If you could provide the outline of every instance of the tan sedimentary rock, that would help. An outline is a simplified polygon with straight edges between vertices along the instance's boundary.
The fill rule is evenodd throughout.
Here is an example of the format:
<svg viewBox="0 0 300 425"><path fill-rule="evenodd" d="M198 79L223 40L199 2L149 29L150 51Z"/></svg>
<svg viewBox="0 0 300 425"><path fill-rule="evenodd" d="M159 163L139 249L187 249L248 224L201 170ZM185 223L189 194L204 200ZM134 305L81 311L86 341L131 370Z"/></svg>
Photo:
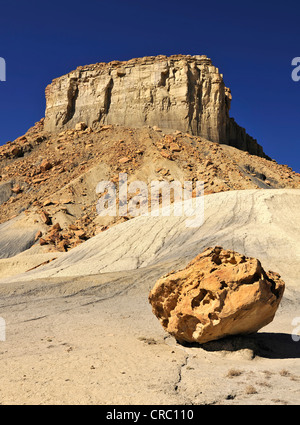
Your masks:
<svg viewBox="0 0 300 425"><path fill-rule="evenodd" d="M46 159L44 160L43 160L40 166L41 173L42 172L43 172L47 171L52 168L52 164Z"/></svg>
<svg viewBox="0 0 300 425"><path fill-rule="evenodd" d="M283 294L285 285L277 273L264 271L258 259L246 257L230 250L225 250L220 247L207 249L188 264L186 268L176 272L172 272L158 280L148 296L154 313L164 328L179 341L183 341L203 343L230 335L251 333L255 332L272 321Z"/></svg>
<svg viewBox="0 0 300 425"><path fill-rule="evenodd" d="M50 224L51 222L51 220L49 216L49 213L45 211L41 211L40 216L42 220L45 224Z"/></svg>
<svg viewBox="0 0 300 425"><path fill-rule="evenodd" d="M84 122L80 122L75 125L75 130L77 131L81 131L85 130L87 126L86 125Z"/></svg>
<svg viewBox="0 0 300 425"><path fill-rule="evenodd" d="M22 190L20 186L21 185L17 185L15 186L10 190L14 193L17 194L21 192L22 192Z"/></svg>
<svg viewBox="0 0 300 425"><path fill-rule="evenodd" d="M225 86L222 75L219 71L205 55L195 56L174 55L169 57L161 55L160 56L135 59L124 62L116 61L80 67L68 74L54 80L46 89L46 109L44 127L46 131L56 132L69 128L82 129L86 126L117 124L132 127L151 126L155 129L171 129L201 136L212 141L231 145L264 157L262 147L229 117L231 97L230 89Z"/></svg>

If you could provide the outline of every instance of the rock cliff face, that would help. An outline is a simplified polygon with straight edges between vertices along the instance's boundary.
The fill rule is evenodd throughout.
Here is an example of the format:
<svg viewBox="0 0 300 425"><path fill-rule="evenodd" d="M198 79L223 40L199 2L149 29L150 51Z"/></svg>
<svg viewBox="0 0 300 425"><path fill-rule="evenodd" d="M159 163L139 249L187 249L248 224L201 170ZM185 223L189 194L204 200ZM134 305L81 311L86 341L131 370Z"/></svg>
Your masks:
<svg viewBox="0 0 300 425"><path fill-rule="evenodd" d="M225 87L222 75L206 56L189 56L177 55L172 57L161 56L133 59L126 62L115 61L80 67L66 75L56 79L46 88L46 101L45 130L53 132L75 127L76 123L84 121L90 127L100 124L117 124L130 127L157 126L163 129L174 129L200 136L212 141L230 145L260 156L264 156L261 146L229 117L231 94L229 89Z"/></svg>

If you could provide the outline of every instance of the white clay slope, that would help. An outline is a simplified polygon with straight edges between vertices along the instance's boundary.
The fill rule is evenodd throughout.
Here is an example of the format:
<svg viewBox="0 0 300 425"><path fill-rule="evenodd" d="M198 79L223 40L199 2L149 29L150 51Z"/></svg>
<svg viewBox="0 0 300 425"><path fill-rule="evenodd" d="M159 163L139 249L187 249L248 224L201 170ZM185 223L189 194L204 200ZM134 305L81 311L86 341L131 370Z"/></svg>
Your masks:
<svg viewBox="0 0 300 425"><path fill-rule="evenodd" d="M249 256L253 256L261 260L264 268L279 272L283 278L288 280L290 285L296 285L300 270L300 248L299 244L300 234L300 190L251 190L226 192L205 196L205 208L204 225L192 229L186 226L187 217L139 217L118 225L94 237L67 253L60 255L58 259L33 271L7 278L3 282L36 280L40 278L81 276L135 269L175 260L188 261L208 246L220 245L227 249L232 249Z"/></svg>

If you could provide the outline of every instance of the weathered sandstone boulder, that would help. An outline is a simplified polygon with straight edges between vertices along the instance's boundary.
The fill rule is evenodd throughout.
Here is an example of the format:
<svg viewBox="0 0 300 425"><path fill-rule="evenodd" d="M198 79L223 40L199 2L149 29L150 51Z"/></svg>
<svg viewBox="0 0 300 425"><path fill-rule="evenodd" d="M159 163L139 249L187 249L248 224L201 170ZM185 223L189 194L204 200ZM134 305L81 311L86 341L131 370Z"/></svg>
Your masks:
<svg viewBox="0 0 300 425"><path fill-rule="evenodd" d="M131 127L141 127L146 125L166 129L177 130L200 136L212 141L227 144L260 156L264 156L262 147L240 127L229 116L231 93L224 83L223 76L206 55L174 55L169 57L162 55L154 57L145 57L122 62L99 63L78 68L68 74L54 80L46 89L46 109L44 127L46 131L54 132L69 128L81 129L82 121L88 126L116 124Z"/></svg>
<svg viewBox="0 0 300 425"><path fill-rule="evenodd" d="M203 343L230 335L251 333L255 332L272 321L282 297L285 285L277 273L264 271L258 259L246 257L235 252L218 247L207 249L189 263L185 269L170 273L158 280L149 295L149 300L152 306L153 312L158 318L164 328L179 341L183 341Z"/></svg>

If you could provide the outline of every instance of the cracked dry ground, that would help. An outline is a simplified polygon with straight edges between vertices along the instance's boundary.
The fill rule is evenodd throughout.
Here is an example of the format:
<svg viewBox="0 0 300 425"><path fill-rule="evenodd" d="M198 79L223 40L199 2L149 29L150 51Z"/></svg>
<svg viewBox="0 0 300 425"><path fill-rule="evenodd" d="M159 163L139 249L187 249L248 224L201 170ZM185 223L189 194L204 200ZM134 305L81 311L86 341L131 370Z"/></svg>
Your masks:
<svg viewBox="0 0 300 425"><path fill-rule="evenodd" d="M152 284L163 272L166 265L155 266L138 270L85 277L41 280L27 283L26 288L12 283L11 291L19 294L2 297L2 314L6 317L8 334L6 344L2 348L2 356L0 372L0 399L2 404L14 403L35 404L271 404L296 404L299 400L300 367L294 360L300 355L295 352L298 348L285 337L286 323L285 313L281 314L275 328L270 325L257 335L213 342L201 347L196 345L182 346L166 334L153 314L147 300L148 291ZM292 306L296 312L298 299Z"/></svg>

